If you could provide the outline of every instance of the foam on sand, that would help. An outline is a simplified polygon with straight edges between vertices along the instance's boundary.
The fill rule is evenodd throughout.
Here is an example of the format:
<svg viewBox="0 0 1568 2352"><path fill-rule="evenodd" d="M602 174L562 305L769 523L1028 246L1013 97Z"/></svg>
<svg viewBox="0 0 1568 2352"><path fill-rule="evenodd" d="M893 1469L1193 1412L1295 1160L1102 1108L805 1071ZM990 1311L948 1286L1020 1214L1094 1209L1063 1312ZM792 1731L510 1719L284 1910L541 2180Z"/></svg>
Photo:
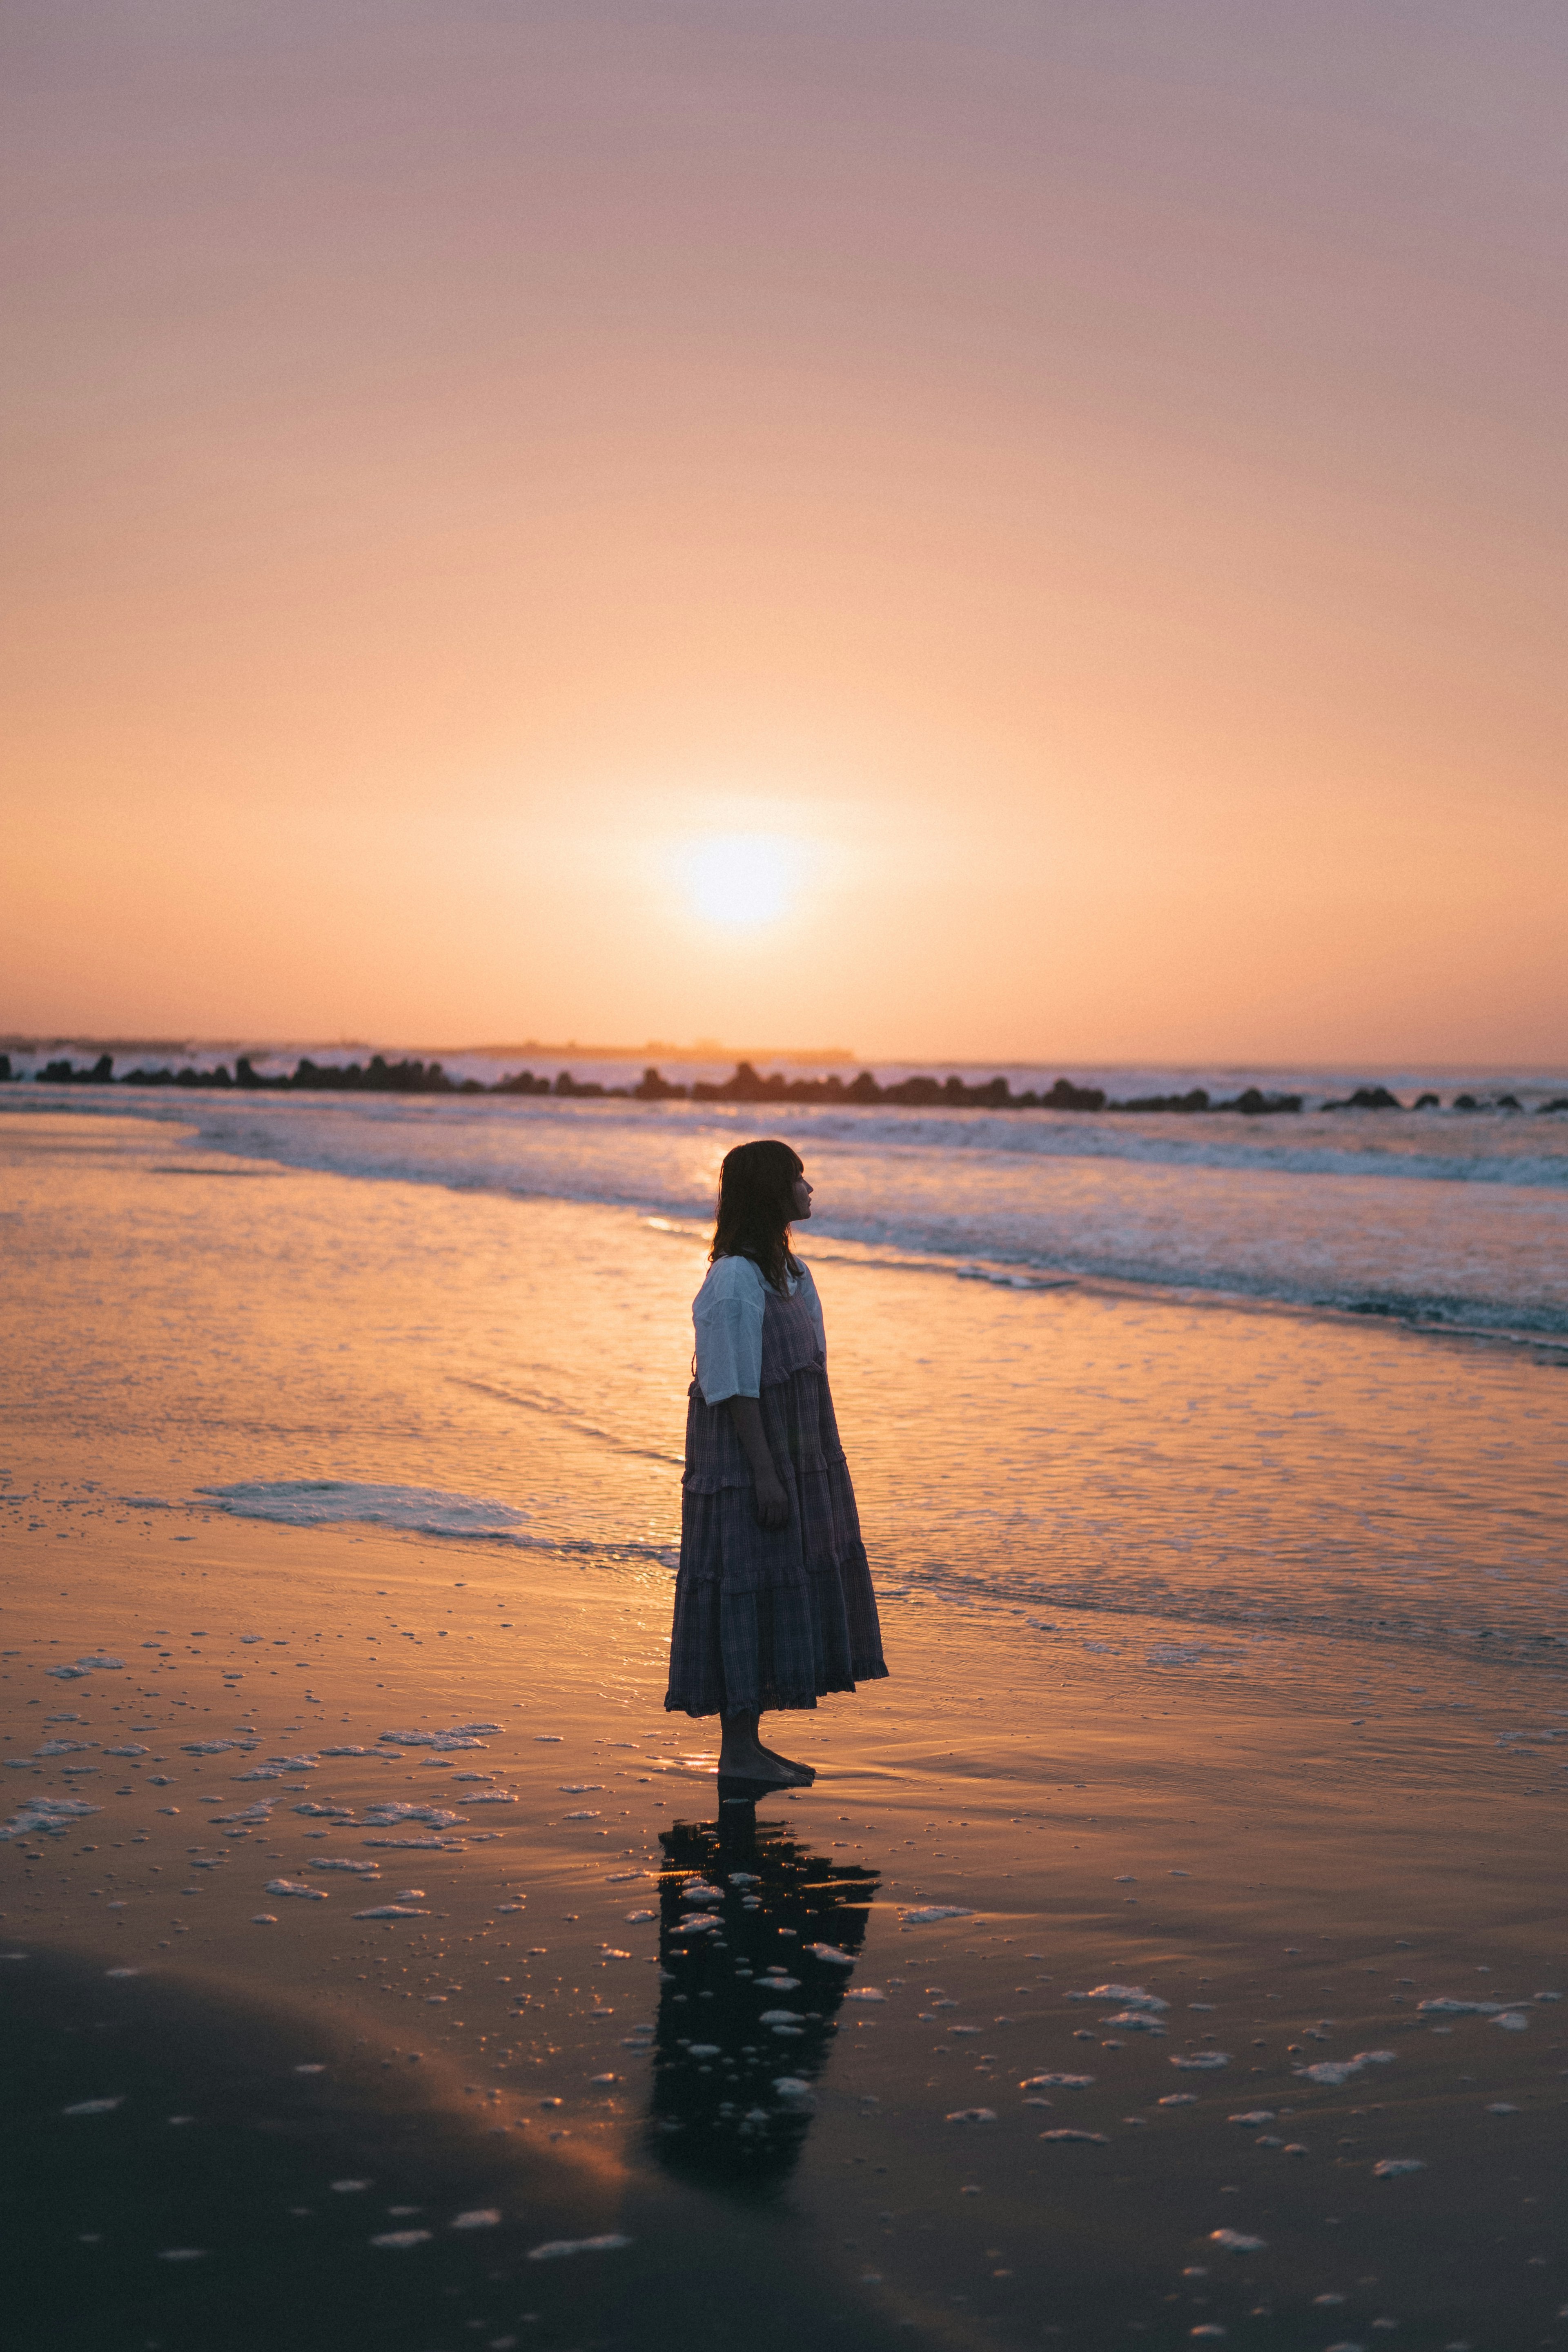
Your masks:
<svg viewBox="0 0 1568 2352"><path fill-rule="evenodd" d="M340 1480L293 1480L289 1481L245 1481L197 1490L233 1514L305 1528L355 1521L428 1536L504 1536L527 1523L529 1512L486 1498L433 1489Z"/></svg>
<svg viewBox="0 0 1568 2352"><path fill-rule="evenodd" d="M530 2250L526 2258L531 2262L541 2262L574 2256L581 2253L616 2251L629 2246L633 2242L630 2237L617 2233L605 2233L582 2239L546 2242Z"/></svg>

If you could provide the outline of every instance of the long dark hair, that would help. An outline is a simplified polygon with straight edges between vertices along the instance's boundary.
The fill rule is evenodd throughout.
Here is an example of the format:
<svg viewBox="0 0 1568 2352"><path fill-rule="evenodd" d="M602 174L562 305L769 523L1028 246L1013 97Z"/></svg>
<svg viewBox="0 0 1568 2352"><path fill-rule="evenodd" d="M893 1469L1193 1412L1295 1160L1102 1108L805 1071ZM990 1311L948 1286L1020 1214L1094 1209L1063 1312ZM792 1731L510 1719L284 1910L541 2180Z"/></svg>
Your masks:
<svg viewBox="0 0 1568 2352"><path fill-rule="evenodd" d="M805 1164L792 1148L778 1139L752 1140L731 1150L721 1162L714 1237L710 1260L736 1255L751 1258L774 1290L784 1292L786 1276L802 1271L789 1250L787 1234L795 1211L794 1188Z"/></svg>

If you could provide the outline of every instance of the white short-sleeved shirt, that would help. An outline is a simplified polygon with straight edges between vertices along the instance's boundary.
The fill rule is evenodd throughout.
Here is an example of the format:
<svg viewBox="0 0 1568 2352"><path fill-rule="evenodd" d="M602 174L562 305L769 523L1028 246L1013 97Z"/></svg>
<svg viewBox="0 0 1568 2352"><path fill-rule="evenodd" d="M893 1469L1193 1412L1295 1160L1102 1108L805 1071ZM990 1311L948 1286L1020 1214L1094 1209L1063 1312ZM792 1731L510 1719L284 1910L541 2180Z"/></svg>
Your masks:
<svg viewBox="0 0 1568 2352"><path fill-rule="evenodd" d="M713 1406L735 1395L755 1397L760 1393L763 1329L768 1286L757 1265L746 1256L730 1255L715 1260L693 1304L698 1384L707 1403ZM809 1269L803 1267L799 1277L786 1276L787 1294L803 1296L826 1353L824 1321L819 1297Z"/></svg>

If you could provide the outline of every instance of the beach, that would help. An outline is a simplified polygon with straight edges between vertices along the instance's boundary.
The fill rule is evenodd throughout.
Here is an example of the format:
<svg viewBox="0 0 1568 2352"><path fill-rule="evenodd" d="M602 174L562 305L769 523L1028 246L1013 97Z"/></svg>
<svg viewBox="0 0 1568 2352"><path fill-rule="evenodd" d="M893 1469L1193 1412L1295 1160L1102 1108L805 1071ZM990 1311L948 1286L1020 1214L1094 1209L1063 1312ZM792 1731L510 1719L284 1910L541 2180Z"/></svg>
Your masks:
<svg viewBox="0 0 1568 2352"><path fill-rule="evenodd" d="M1553 2342L1568 2290L1558 2212L1568 1971L1556 1886L1564 1744L1561 1353L1530 1268L1562 1193L1430 1178L1426 1217L1384 1176L1401 1301L1438 1298L1421 1235L1468 1235L1431 1320L1220 1280L1172 1246L1156 1282L997 1243L1012 1168L980 1171L993 1248L953 1251L960 1181L886 1139L906 1223L804 1237L827 1310L830 1369L881 1601L890 1678L787 1726L819 1781L718 1834L714 1726L662 1710L699 1214L666 1167L705 1180L710 1130L657 1129L658 1185L496 1182L454 1118L353 1169L268 1130L146 1116L121 1096L100 1112L54 1101L0 1119L6 1227L4 1953L8 2040L24 2092L11 2182L22 2346L622 2346L889 2342L1494 2346ZM1291 1269L1332 1251L1333 1178L1203 1168L1252 1203L1251 1264L1297 1186ZM1078 1161L1051 1213L1115 1223L1103 1166ZM1142 1235L1182 1225L1165 1166L1131 1170ZM873 1181L864 1129L813 1159Z"/></svg>

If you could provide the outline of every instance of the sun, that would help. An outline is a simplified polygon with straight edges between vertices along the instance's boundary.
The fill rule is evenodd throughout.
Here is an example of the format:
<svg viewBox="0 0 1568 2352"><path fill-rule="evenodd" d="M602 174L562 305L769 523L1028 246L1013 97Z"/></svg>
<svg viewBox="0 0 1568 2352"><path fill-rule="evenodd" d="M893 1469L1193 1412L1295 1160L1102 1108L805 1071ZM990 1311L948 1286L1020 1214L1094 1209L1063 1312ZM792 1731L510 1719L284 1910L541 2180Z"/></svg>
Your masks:
<svg viewBox="0 0 1568 2352"><path fill-rule="evenodd" d="M773 922L789 910L798 886L802 860L798 845L781 836L757 834L708 835L689 844L679 860L682 879L695 911L709 922L730 929L745 929Z"/></svg>

